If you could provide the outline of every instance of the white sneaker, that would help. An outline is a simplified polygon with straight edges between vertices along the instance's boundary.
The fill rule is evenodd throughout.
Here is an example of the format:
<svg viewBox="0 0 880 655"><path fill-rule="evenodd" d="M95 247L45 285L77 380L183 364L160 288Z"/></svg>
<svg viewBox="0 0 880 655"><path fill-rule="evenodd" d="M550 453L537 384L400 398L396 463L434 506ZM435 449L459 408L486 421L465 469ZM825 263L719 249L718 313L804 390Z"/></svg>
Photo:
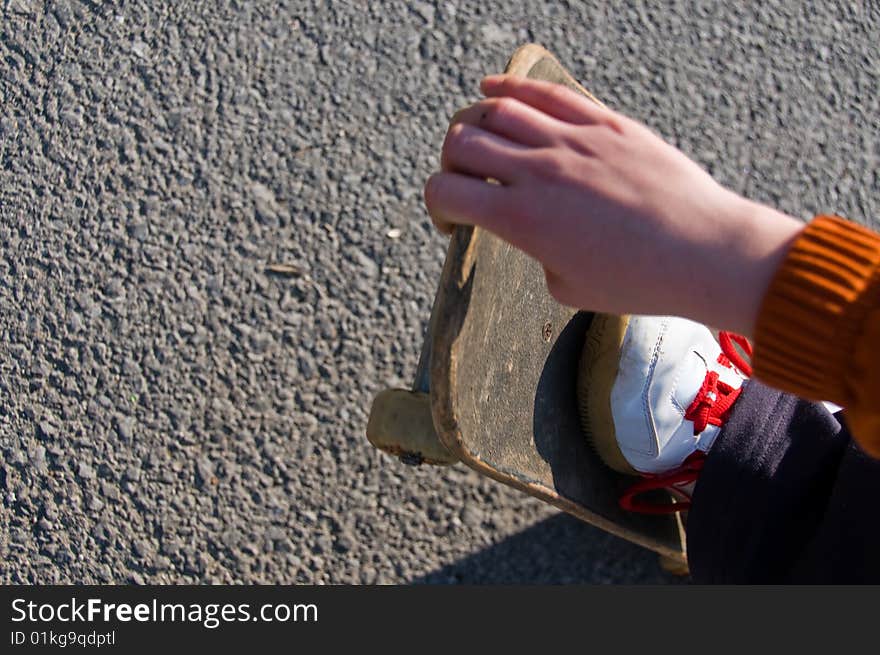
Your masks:
<svg viewBox="0 0 880 655"><path fill-rule="evenodd" d="M578 393L584 430L602 460L614 470L645 478L624 494L620 503L625 509L647 513L667 513L685 510L689 507L690 494L705 457L725 422L751 371L751 367L732 344L737 343L747 355L751 355L751 346L745 338L725 332L719 333L720 345L706 326L682 318L661 316L618 316L595 314L587 335L582 357ZM680 502L659 505L643 501L640 496L648 491L667 487Z"/></svg>

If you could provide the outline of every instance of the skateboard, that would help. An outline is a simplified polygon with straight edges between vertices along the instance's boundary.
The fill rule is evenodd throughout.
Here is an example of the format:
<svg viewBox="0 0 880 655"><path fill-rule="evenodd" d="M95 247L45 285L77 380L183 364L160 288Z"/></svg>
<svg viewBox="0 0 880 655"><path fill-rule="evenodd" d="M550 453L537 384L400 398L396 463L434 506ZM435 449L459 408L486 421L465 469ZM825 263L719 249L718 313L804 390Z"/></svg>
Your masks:
<svg viewBox="0 0 880 655"><path fill-rule="evenodd" d="M617 498L634 480L607 467L587 440L581 426L578 391L591 374L582 357L589 345L585 340L591 323L603 317L558 304L548 293L540 264L481 228L458 226L453 230L412 389L390 389L380 392L372 403L366 437L376 447L410 464L448 465L460 462L487 476L552 505L606 531L658 553L666 570L680 574L687 572L683 524L679 515L653 516L633 514L620 509ZM548 50L530 43L515 51L504 72L567 85L595 102L600 102L574 79Z"/></svg>

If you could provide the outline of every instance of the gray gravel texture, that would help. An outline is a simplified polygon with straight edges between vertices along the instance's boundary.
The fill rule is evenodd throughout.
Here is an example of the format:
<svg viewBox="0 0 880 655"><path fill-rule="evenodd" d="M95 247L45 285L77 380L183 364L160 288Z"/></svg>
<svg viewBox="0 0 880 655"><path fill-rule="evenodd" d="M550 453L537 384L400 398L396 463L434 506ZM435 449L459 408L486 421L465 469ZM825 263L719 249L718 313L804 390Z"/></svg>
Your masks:
<svg viewBox="0 0 880 655"><path fill-rule="evenodd" d="M875 3L789 2L185 2L1 1L0 48L0 581L8 583L491 583L674 583L653 556L463 469L411 469L371 449L363 436L371 398L382 386L408 386L446 248L421 205L421 185L435 167L448 116L475 97L480 76L499 71L516 46L533 40L549 47L584 83L612 106L645 121L734 189L803 217L830 210L870 224L880 214L877 171L880 154L880 13ZM282 276L266 270L275 262L298 268Z"/></svg>

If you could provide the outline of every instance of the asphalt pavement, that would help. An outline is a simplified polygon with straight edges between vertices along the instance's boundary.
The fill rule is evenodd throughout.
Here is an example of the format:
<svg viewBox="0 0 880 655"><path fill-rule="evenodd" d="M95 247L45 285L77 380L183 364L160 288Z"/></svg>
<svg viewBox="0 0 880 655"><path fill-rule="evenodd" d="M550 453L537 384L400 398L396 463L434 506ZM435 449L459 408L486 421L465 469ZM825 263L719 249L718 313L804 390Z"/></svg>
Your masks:
<svg viewBox="0 0 880 655"><path fill-rule="evenodd" d="M8 583L671 583L654 556L462 468L410 468L373 450L363 438L370 401L378 389L410 384L445 251L445 238L433 230L421 201L422 183L436 166L447 119L476 97L480 76L499 71L518 44L540 42L607 104L649 124L735 190L804 218L830 211L876 227L880 211L880 8L869 2L283 2L122 2L1 0L0 38L0 581Z"/></svg>

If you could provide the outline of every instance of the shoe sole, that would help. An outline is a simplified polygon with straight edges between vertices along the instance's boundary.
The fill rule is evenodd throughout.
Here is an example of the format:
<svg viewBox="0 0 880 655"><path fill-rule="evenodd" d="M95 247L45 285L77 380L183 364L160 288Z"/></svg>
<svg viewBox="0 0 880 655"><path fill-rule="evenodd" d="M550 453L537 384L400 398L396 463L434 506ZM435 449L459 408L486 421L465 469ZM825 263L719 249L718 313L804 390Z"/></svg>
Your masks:
<svg viewBox="0 0 880 655"><path fill-rule="evenodd" d="M637 471L627 462L618 445L611 406L611 392L618 373L623 342L630 317L596 313L586 334L579 364L577 390L580 420L583 431L592 448L606 465L617 472L629 475L638 475Z"/></svg>

